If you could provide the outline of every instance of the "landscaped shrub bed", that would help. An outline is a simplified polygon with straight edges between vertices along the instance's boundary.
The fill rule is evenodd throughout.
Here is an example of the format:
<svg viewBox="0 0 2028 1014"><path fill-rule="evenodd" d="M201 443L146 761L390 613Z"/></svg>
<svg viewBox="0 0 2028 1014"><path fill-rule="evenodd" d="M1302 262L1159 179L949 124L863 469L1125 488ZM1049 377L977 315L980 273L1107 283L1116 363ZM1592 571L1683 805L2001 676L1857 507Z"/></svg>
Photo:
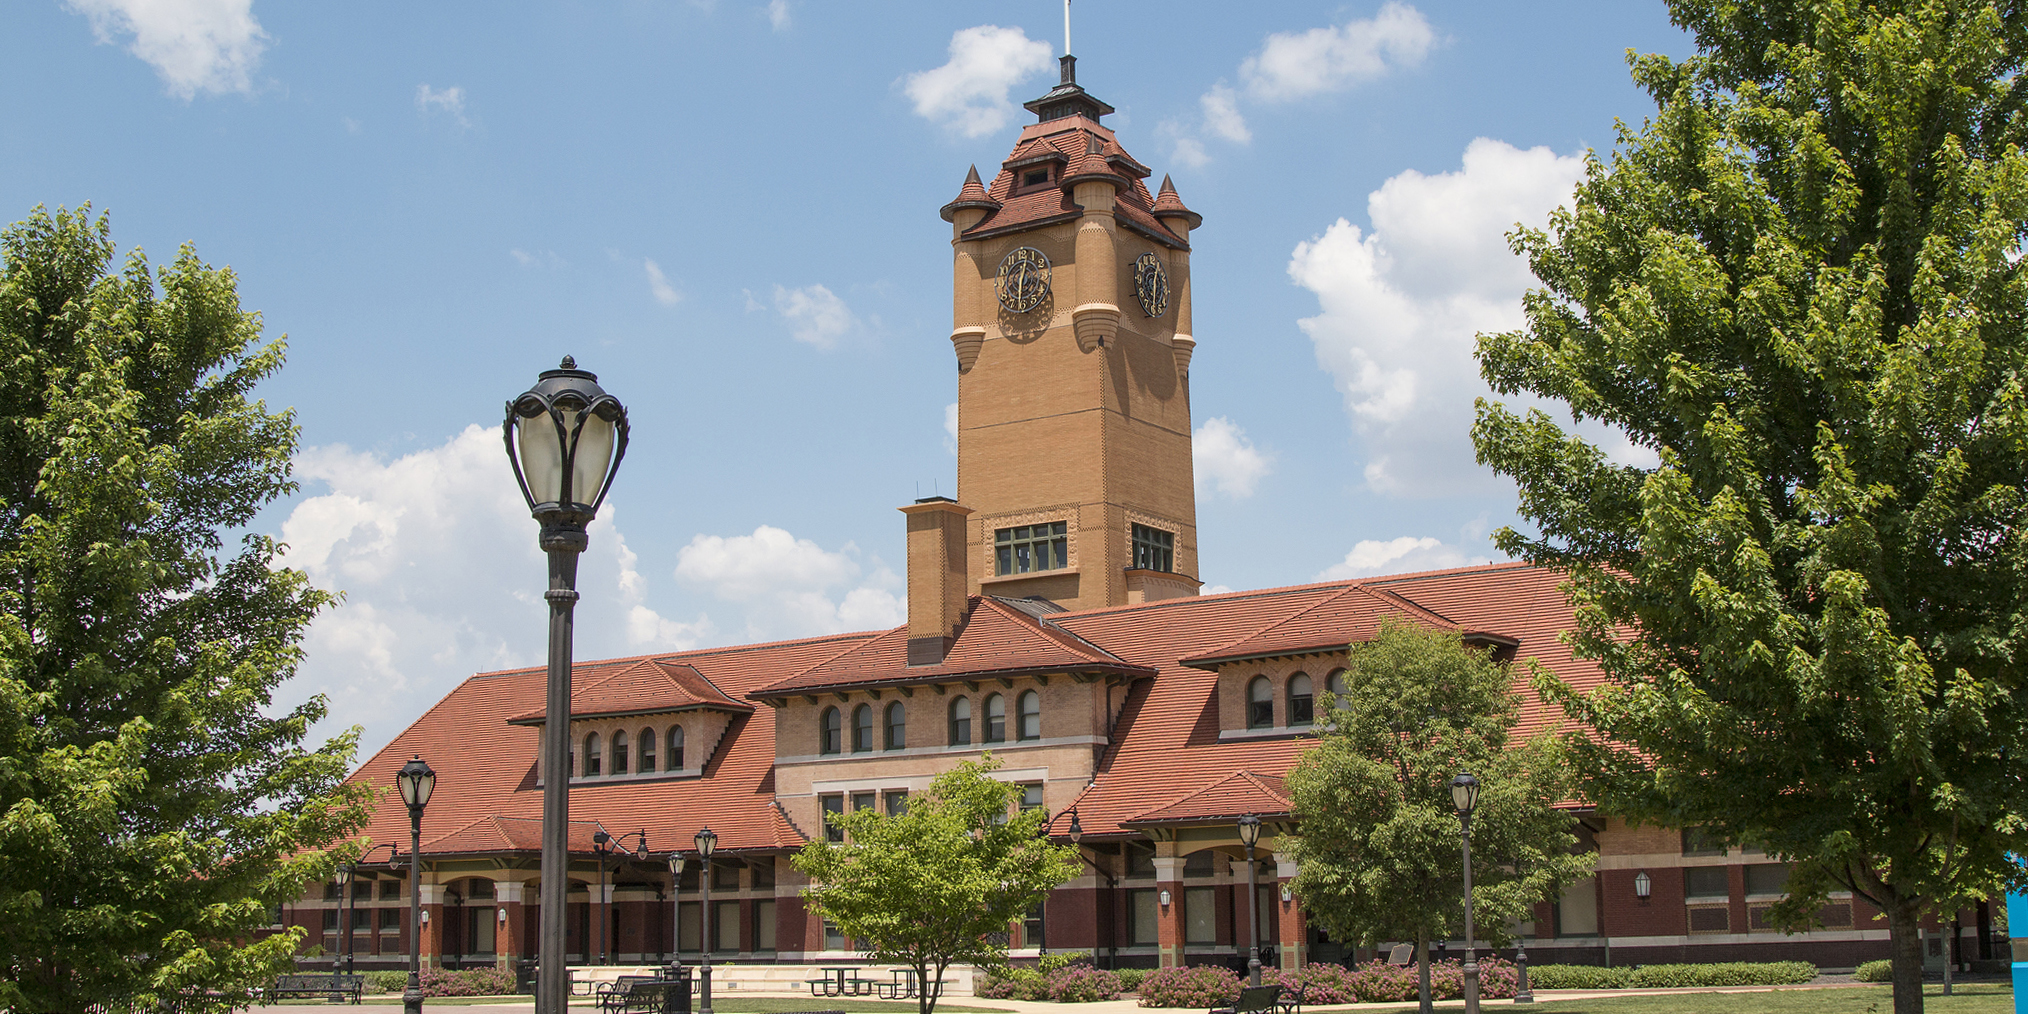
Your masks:
<svg viewBox="0 0 2028 1014"><path fill-rule="evenodd" d="M1614 968L1574 965L1532 965L1529 971L1531 989L1617 989L1789 985L1809 982L1818 974L1815 966L1807 962L1786 961L1759 963L1736 962L1695 964L1662 964Z"/></svg>
<svg viewBox="0 0 2028 1014"><path fill-rule="evenodd" d="M1885 959L1881 959L1862 963L1855 969L1854 977L1857 981L1866 982L1888 982L1892 980L1892 967L1891 960Z"/></svg>
<svg viewBox="0 0 2028 1014"><path fill-rule="evenodd" d="M1043 968L1009 966L990 972L986 985L977 993L982 998L1032 1001L1085 1002L1120 999L1123 989L1120 976L1115 972L1097 969L1087 962L1051 960L1057 956L1044 957Z"/></svg>
<svg viewBox="0 0 2028 1014"><path fill-rule="evenodd" d="M1121 984L1122 992L1137 992L1141 987L1143 981L1148 973L1148 969L1132 968L1114 970Z"/></svg>
<svg viewBox="0 0 2028 1014"><path fill-rule="evenodd" d="M1327 963L1309 963L1292 976L1276 968L1263 969L1262 982L1293 988L1299 983L1305 985L1305 1006L1371 1002L1402 1002L1417 998L1417 972L1414 966L1393 966L1376 959L1351 968ZM1199 966L1190 968L1168 968L1149 972L1141 984L1139 1005L1146 1007L1225 1007L1236 1001L1245 978L1221 966ZM1497 957L1480 961L1480 995L1487 999L1510 998L1516 990L1517 974L1513 964ZM1431 992L1434 999L1457 999L1463 996L1462 962L1449 960L1431 963Z"/></svg>
<svg viewBox="0 0 2028 1014"><path fill-rule="evenodd" d="M423 994L427 997L502 995L514 993L515 981L511 973L495 968L452 970L436 968L423 968L419 976Z"/></svg>
<svg viewBox="0 0 2028 1014"><path fill-rule="evenodd" d="M395 971L377 970L362 973L365 978L365 991L369 993L400 993L406 988L407 971Z"/></svg>

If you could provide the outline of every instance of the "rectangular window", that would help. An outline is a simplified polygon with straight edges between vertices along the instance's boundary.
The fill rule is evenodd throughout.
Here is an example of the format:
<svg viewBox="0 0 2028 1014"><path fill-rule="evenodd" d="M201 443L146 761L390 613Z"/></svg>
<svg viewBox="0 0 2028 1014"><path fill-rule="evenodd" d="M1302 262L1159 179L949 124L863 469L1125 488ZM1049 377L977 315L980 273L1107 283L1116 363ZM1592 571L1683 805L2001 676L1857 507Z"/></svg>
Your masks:
<svg viewBox="0 0 2028 1014"><path fill-rule="evenodd" d="M765 900L755 903L755 947L757 951L771 952L777 950L776 919L776 901Z"/></svg>
<svg viewBox="0 0 2028 1014"><path fill-rule="evenodd" d="M356 908L352 910L352 928L355 933L369 932L373 930L373 921L374 910L370 909Z"/></svg>
<svg viewBox="0 0 2028 1014"><path fill-rule="evenodd" d="M1557 936L1595 936L1599 933L1597 913L1597 881L1595 877L1588 877L1568 884L1555 907Z"/></svg>
<svg viewBox="0 0 2028 1014"><path fill-rule="evenodd" d="M713 862L712 867L712 886L714 890L739 890L739 866L733 863Z"/></svg>
<svg viewBox="0 0 2028 1014"><path fill-rule="evenodd" d="M1127 842L1123 844L1127 851L1126 877L1152 877L1155 873L1154 862L1155 854L1153 848L1132 842Z"/></svg>
<svg viewBox="0 0 2028 1014"><path fill-rule="evenodd" d="M1131 943L1137 945L1154 945L1159 940L1158 899L1156 889L1137 889L1129 892L1129 929Z"/></svg>
<svg viewBox="0 0 2028 1014"><path fill-rule="evenodd" d="M840 794L820 795L821 816L824 822L824 833L827 841L842 842L844 838L842 829L832 825L829 818L834 814L842 814L844 810L844 797Z"/></svg>
<svg viewBox="0 0 2028 1014"><path fill-rule="evenodd" d="M1745 892L1748 896L1764 895L1781 895L1786 893L1786 884L1789 874L1788 864L1779 863L1749 864L1744 870Z"/></svg>
<svg viewBox="0 0 2028 1014"><path fill-rule="evenodd" d="M1214 876L1213 850L1206 849L1192 853L1185 857L1183 875L1187 878ZM1234 871L1236 876L1244 876L1244 868L1242 863L1241 868Z"/></svg>
<svg viewBox="0 0 2028 1014"><path fill-rule="evenodd" d="M823 923L824 949L835 951L845 949L845 939L838 927L828 920Z"/></svg>
<svg viewBox="0 0 2028 1014"><path fill-rule="evenodd" d="M402 910L395 908L380 909L380 920L379 931L384 934L397 934L401 931L402 919Z"/></svg>
<svg viewBox="0 0 2028 1014"><path fill-rule="evenodd" d="M876 809L877 792L865 791L853 793L851 797L852 811Z"/></svg>
<svg viewBox="0 0 2028 1014"><path fill-rule="evenodd" d="M906 814L907 808L908 794L907 790L890 790L885 795L885 812L890 816L900 816Z"/></svg>
<svg viewBox="0 0 2028 1014"><path fill-rule="evenodd" d="M1720 866L1685 867L1685 897L1691 899L1725 899L1729 897L1727 867Z"/></svg>
<svg viewBox="0 0 2028 1014"><path fill-rule="evenodd" d="M336 934L339 924L339 912L335 909L325 909L322 914L322 923L323 931L328 934Z"/></svg>
<svg viewBox="0 0 2028 1014"><path fill-rule="evenodd" d="M379 894L380 900L397 900L403 898L403 881L395 880L380 881Z"/></svg>
<svg viewBox="0 0 2028 1014"><path fill-rule="evenodd" d="M1067 568L1067 522L1059 522L998 529L995 536L997 571L999 575L1018 574Z"/></svg>
<svg viewBox="0 0 2028 1014"><path fill-rule="evenodd" d="M1216 911L1216 889L1211 887L1193 887L1184 889L1183 898L1185 921L1185 939L1187 943L1215 943Z"/></svg>
<svg viewBox="0 0 2028 1014"><path fill-rule="evenodd" d="M1045 936L1044 924L1045 912L1043 905L1039 904L1029 910L1023 921L1023 941L1025 946L1039 946L1044 942Z"/></svg>
<svg viewBox="0 0 2028 1014"><path fill-rule="evenodd" d="M1726 855L1726 847L1723 839L1701 827L1691 827L1682 829L1682 855L1688 857L1710 857Z"/></svg>
<svg viewBox="0 0 2028 1014"><path fill-rule="evenodd" d="M1134 569L1168 572L1173 571L1174 533L1137 524L1132 524L1131 531Z"/></svg>
<svg viewBox="0 0 2028 1014"><path fill-rule="evenodd" d="M742 951L740 917L741 902L736 901L713 902L713 933L715 940L715 951L737 953Z"/></svg>
<svg viewBox="0 0 2028 1014"><path fill-rule="evenodd" d="M1021 785L1021 792L1020 809L1024 811L1041 808L1043 804L1043 785L1039 783L1030 783Z"/></svg>
<svg viewBox="0 0 2028 1014"><path fill-rule="evenodd" d="M775 876L774 859L767 857L762 857L754 862L751 868L751 887L755 890L772 890L775 886Z"/></svg>
<svg viewBox="0 0 2028 1014"><path fill-rule="evenodd" d="M680 904L678 918L679 950L694 952L700 951L701 931L701 905L695 901Z"/></svg>

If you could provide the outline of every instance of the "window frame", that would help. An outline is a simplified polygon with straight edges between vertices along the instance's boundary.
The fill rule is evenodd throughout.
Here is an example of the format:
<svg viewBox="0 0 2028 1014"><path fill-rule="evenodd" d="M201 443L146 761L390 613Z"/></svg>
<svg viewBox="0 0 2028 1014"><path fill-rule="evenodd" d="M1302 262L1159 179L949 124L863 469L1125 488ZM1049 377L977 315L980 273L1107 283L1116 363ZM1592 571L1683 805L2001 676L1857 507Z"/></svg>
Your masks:
<svg viewBox="0 0 2028 1014"><path fill-rule="evenodd" d="M1175 533L1133 521L1130 525L1130 550L1133 569L1167 573L1174 573Z"/></svg>
<svg viewBox="0 0 2028 1014"><path fill-rule="evenodd" d="M658 773L659 743L659 733L653 727L645 727L637 733L639 755L636 767L639 774L649 774Z"/></svg>
<svg viewBox="0 0 2028 1014"><path fill-rule="evenodd" d="M846 812L846 796L842 793L828 793L819 795L819 820L826 840L835 843L844 841L844 830L832 824L828 818L831 813L842 814Z"/></svg>
<svg viewBox="0 0 2028 1014"><path fill-rule="evenodd" d="M617 776L629 774L631 769L630 763L629 742L626 731L622 729L614 731L611 735L612 775Z"/></svg>
<svg viewBox="0 0 2028 1014"><path fill-rule="evenodd" d="M1004 576L1061 571L1069 568L1067 521L1058 520L994 529L994 576ZM1041 549L1042 565L1022 566L1020 550L1029 550L1027 556L1032 561L1037 547Z"/></svg>
<svg viewBox="0 0 2028 1014"><path fill-rule="evenodd" d="M599 777L602 773L602 754L600 748L600 738L597 731L587 733L583 741L583 750L585 759L584 770L584 777Z"/></svg>
<svg viewBox="0 0 2028 1014"><path fill-rule="evenodd" d="M983 713L983 733L980 743L1006 743L1006 707L1004 695L996 692L988 695L984 700Z"/></svg>
<svg viewBox="0 0 2028 1014"><path fill-rule="evenodd" d="M906 730L907 722L906 709L902 701L897 700L890 703L884 710L883 733L883 749L888 750L905 750L907 737Z"/></svg>
<svg viewBox="0 0 2028 1014"><path fill-rule="evenodd" d="M844 719L842 712L835 705L825 706L820 714L819 723L819 755L842 755L844 743L843 723Z"/></svg>
<svg viewBox="0 0 2028 1014"><path fill-rule="evenodd" d="M683 726L679 724L671 727L667 734L668 746L664 770L671 773L683 771L686 734Z"/></svg>
<svg viewBox="0 0 2028 1014"><path fill-rule="evenodd" d="M1041 724L1041 706L1040 695L1038 691L1031 689L1021 693L1016 700L1016 741L1033 741L1042 739Z"/></svg>
<svg viewBox="0 0 2028 1014"><path fill-rule="evenodd" d="M873 709L869 703L862 703L852 710L852 750L853 754L872 752L874 748L874 728Z"/></svg>
<svg viewBox="0 0 2028 1014"><path fill-rule="evenodd" d="M961 695L955 698L947 708L948 745L955 747L970 747L973 742L972 731L972 706L969 698ZM960 710L964 711L962 717L958 714Z"/></svg>
<svg viewBox="0 0 2028 1014"><path fill-rule="evenodd" d="M1247 683L1244 690L1245 726L1248 730L1271 729L1275 727L1275 696L1273 683L1265 674L1253 676Z"/></svg>
<svg viewBox="0 0 2028 1014"><path fill-rule="evenodd" d="M1305 672L1298 672L1290 675L1286 682L1285 701L1288 727L1307 727L1315 724L1314 691L1314 682ZM1302 683L1305 693L1299 695L1296 693L1298 681Z"/></svg>

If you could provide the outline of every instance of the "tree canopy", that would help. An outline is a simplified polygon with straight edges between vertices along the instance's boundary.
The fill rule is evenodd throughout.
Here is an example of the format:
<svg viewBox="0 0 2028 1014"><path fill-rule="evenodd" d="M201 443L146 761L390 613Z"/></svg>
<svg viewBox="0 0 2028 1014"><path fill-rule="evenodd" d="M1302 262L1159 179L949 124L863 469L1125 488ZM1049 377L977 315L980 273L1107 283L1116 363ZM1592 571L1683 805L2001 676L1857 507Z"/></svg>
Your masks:
<svg viewBox="0 0 2028 1014"><path fill-rule="evenodd" d="M115 274L109 222L86 209L35 213L0 234L0 620L0 1007L25 1012L133 1009L213 990L229 1001L289 964L301 931L254 938L276 908L333 866L326 849L364 824L362 791L341 786L354 745L351 733L308 749L308 727L324 713L321 698L271 717L272 693L293 671L304 626L329 599L298 572L275 567L275 542L250 534L227 552L223 533L248 525L261 507L290 491L295 422L252 398L253 388L283 364L283 344L262 341L259 315L240 309L233 273L205 266L188 246L157 272L137 250Z"/></svg>
<svg viewBox="0 0 2028 1014"><path fill-rule="evenodd" d="M1483 784L1472 821L1473 902L1477 935L1498 945L1507 942L1509 920L1531 920L1536 902L1551 899L1590 868L1590 856L1576 853L1572 819L1556 809L1569 789L1554 739L1509 743L1518 712L1510 671L1485 650L1466 646L1458 634L1388 620L1371 641L1351 645L1343 695L1328 695L1317 748L1305 753L1286 778L1301 835L1283 840L1299 865L1294 887L1306 910L1338 939L1370 946L1388 940L1415 940L1423 1008L1430 1007L1428 943L1463 934L1461 826L1448 784L1456 774L1469 771Z"/></svg>
<svg viewBox="0 0 2028 1014"><path fill-rule="evenodd" d="M945 971L953 964L997 965L1004 962L1008 927L1031 911L1054 888L1082 870L1073 847L1053 844L1042 834L1048 815L1041 808L1012 812L1020 798L1020 787L989 776L1000 764L989 755L937 775L925 793L909 797L903 812L891 815L872 809L829 815L830 825L843 832L844 841L813 840L798 853L793 862L814 884L805 898L812 911L855 940L874 960L911 966L924 986L918 999L920 1014L932 1012Z"/></svg>
<svg viewBox="0 0 2028 1014"><path fill-rule="evenodd" d="M1993 890L2017 873L2005 855L2024 843L2023 657L2028 563L2020 524L2028 499L2028 397L2023 385L2028 158L2023 157L2023 4L1950 0L1672 0L1671 19L1696 37L1695 57L1629 56L1634 78L1659 107L1639 128L1623 126L1610 159L1593 159L1571 206L1512 238L1544 286L1527 297L1525 330L1479 337L1481 370L1497 393L1545 396L1655 455L1653 468L1614 460L1546 415L1482 403L1474 434L1480 460L1516 480L1529 530L1497 533L1502 550L1569 573L1579 619L1574 644L1603 670L1604 684L1586 694L1545 685L1589 731L1575 744L1589 798L1628 817L1704 827L1795 863L1780 920L1807 926L1830 890L1849 890L1884 911L1893 938L1896 1012L1921 1010L1917 921L1927 908Z"/></svg>

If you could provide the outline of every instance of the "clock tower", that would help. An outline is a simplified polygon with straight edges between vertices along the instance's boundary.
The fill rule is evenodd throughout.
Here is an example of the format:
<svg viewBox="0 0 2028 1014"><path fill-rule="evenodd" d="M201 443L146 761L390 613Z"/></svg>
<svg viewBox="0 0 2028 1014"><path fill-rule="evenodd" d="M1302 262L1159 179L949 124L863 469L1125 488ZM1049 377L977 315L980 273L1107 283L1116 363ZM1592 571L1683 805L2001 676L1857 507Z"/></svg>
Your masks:
<svg viewBox="0 0 2028 1014"><path fill-rule="evenodd" d="M949 542L955 551L957 517L963 516L963 557L947 573L964 573L967 591L1012 598L1041 597L1072 610L1195 595L1199 587L1188 379L1192 349L1189 235L1202 218L1184 206L1166 177L1155 194L1144 183L1152 172L1127 153L1101 118L1114 110L1075 83L1075 57L1064 56L1060 84L1025 106L1036 114L988 186L973 167L958 197L941 210L954 229L953 343L958 367L958 497Z"/></svg>

